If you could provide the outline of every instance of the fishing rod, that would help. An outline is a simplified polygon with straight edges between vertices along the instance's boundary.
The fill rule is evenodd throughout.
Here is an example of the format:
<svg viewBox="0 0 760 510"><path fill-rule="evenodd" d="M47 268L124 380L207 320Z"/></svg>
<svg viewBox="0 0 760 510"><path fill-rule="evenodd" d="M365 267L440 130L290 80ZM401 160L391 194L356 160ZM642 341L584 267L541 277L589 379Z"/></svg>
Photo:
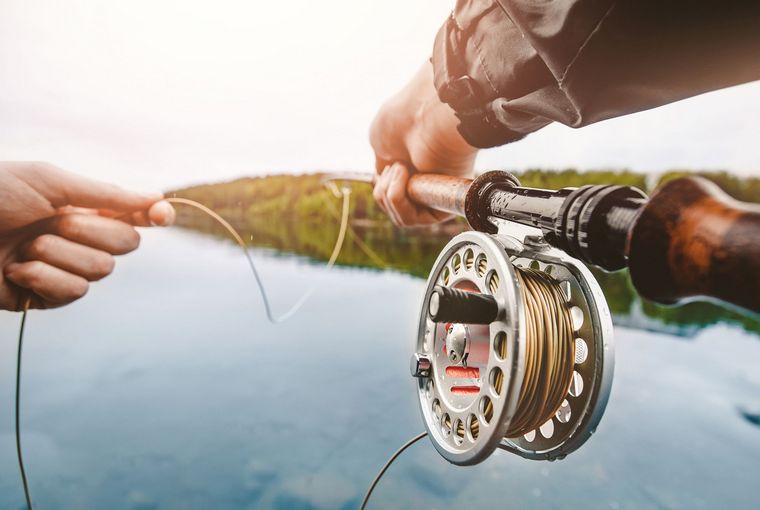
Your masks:
<svg viewBox="0 0 760 510"><path fill-rule="evenodd" d="M431 270L421 308L417 338L411 364L424 424L436 450L451 463L468 466L482 461L499 448L533 460L560 460L590 439L602 417L609 396L614 367L614 348L611 315L602 290L586 264L613 271L628 267L634 287L643 297L665 304L701 297L716 299L760 313L760 207L736 201L704 178L686 177L668 182L649 197L638 188L616 185L590 185L552 190L525 187L509 172L493 171L472 179L425 173L412 175L406 193L418 205L465 217L473 230L457 235L444 247ZM332 175L326 179L357 180L353 175ZM372 182L367 174L358 180Z"/></svg>

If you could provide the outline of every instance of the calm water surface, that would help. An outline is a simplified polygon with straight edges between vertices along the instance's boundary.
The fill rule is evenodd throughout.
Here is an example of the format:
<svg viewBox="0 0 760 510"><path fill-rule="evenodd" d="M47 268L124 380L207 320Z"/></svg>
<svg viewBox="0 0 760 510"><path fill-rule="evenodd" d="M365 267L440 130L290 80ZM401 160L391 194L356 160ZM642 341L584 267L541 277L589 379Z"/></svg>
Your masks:
<svg viewBox="0 0 760 510"><path fill-rule="evenodd" d="M328 271L306 260L259 251L254 252L277 309L283 311L313 284L319 289L294 319L277 326L268 324L245 259L233 244L195 233L174 229L145 232L141 251L120 260L115 276L95 285L85 299L65 309L30 313L25 349L23 419L25 451L33 498L38 509L355 509L376 470L401 443L423 429L408 368L424 281L399 273L339 268ZM616 326L617 364L611 400L597 434L579 451L556 463L532 462L501 451L476 468L455 467L442 460L426 440L415 446L392 467L374 495L372 508L464 509L473 508L693 509L698 508L758 508L757 484L760 479L760 428L741 414L760 412L760 339L735 327L714 324L689 340ZM13 382L18 314L0 313L0 508L22 508L23 500L13 445Z"/></svg>

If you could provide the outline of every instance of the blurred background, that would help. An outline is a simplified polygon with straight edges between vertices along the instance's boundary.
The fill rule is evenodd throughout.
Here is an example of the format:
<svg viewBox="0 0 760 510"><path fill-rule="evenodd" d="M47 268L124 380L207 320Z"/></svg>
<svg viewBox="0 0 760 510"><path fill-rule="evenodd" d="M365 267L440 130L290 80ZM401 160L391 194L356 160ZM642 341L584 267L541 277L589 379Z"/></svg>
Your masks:
<svg viewBox="0 0 760 510"><path fill-rule="evenodd" d="M368 125L380 104L401 87L430 55L434 35L453 6L453 0L391 0L380 2L342 0L273 2L136 0L128 3L87 0L1 0L0 11L0 153L4 159L43 159L75 171L134 186L164 189L246 175L328 169L372 170L373 160L367 140ZM517 144L481 153L478 168L624 168L652 172L673 168L724 169L746 174L758 169L756 152L745 150L757 143L753 123L760 108L760 84L749 84L579 130L552 125Z"/></svg>
<svg viewBox="0 0 760 510"><path fill-rule="evenodd" d="M453 0L230 2L136 0L129 2L0 0L0 160L43 160L92 177L198 199L228 217L249 243L278 315L312 287L317 291L293 319L279 326L269 325L243 253L211 221L181 208L178 228L144 231L141 250L119 260L115 275L93 286L88 296L66 308L30 314L25 347L23 431L32 496L39 509L355 509L371 479L390 453L423 428L408 367L425 278L439 250L464 224L408 231L395 230L372 202L369 188L354 189L351 205L352 231L333 271L323 268L337 236L340 202L320 187L317 171L372 170L374 159L367 140L368 126L378 107L429 57L435 32L450 11ZM662 308L639 298L625 273L597 272L615 321L618 365L609 408L596 434L583 448L559 463L530 462L499 451L477 468L449 466L425 440L398 460L376 491L370 508L536 508L635 509L756 508L755 484L760 465L760 320L709 302ZM577 130L553 125L513 145L481 152L476 167L516 170L526 185L555 188L592 182L620 182L648 189L683 172L705 171L725 189L745 201L760 201L760 159L755 122L760 108L760 83L752 83ZM19 315L0 311L0 508L23 508L13 437L13 384Z"/></svg>

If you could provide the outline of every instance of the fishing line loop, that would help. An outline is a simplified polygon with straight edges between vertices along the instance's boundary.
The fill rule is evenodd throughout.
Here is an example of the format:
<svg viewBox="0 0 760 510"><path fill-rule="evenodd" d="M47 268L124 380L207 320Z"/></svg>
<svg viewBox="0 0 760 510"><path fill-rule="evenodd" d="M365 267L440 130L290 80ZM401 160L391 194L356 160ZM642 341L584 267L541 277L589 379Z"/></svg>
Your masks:
<svg viewBox="0 0 760 510"><path fill-rule="evenodd" d="M180 204L195 208L208 215L222 226L233 238L243 251L253 274L263 302L267 318L273 324L283 323L297 313L306 301L315 291L317 287L313 287L305 293L285 312L279 316L274 315L264 284L246 244L236 229L220 215L208 207L199 202L181 197L167 197L166 201L175 204ZM22 454L20 422L20 400L22 357L22 351L26 321L31 302L31 297L26 297L22 309L22 315L17 344L17 354L15 392L15 434L17 457L27 509L33 510L28 481ZM327 271L332 268L340 255L349 225L349 217L351 188L347 186L337 187L333 181L328 181L324 184L332 193L334 197L342 199L339 233L329 259L325 267ZM355 241L359 239L354 235Z"/></svg>
<svg viewBox="0 0 760 510"><path fill-rule="evenodd" d="M263 281L245 242L235 228L219 214L201 203L190 199L178 197L169 197L164 200L174 204L180 204L192 207L201 211L209 216L222 226L233 238L243 251L254 277L264 305L266 316L270 323L275 324L281 323L287 320L297 313L310 296L316 291L315 286L308 290L287 310L279 316L274 315ZM334 265L342 249L349 221L350 201L351 188L347 187L338 188L333 182L329 181L325 184L336 198L342 198L342 203L339 233L329 259L325 267L329 271Z"/></svg>

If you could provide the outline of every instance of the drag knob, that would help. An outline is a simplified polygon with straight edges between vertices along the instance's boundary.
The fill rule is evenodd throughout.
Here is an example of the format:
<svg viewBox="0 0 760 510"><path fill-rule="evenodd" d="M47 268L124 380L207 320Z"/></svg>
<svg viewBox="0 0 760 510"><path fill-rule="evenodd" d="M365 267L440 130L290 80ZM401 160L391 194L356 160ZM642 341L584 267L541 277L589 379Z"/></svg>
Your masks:
<svg viewBox="0 0 760 510"><path fill-rule="evenodd" d="M496 320L499 312L497 302L491 295L440 286L436 286L431 294L429 302L429 313L432 320L438 323L487 324Z"/></svg>

